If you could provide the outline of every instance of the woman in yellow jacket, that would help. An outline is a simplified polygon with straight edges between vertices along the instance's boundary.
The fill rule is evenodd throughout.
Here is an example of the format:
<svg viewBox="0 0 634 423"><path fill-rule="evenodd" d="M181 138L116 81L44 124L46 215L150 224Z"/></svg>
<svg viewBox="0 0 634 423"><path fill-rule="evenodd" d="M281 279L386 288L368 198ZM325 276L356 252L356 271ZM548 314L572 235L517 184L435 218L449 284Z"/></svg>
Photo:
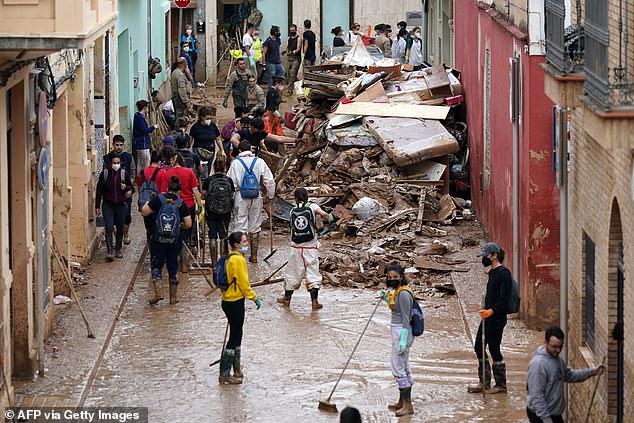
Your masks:
<svg viewBox="0 0 634 423"><path fill-rule="evenodd" d="M229 288L221 291L222 297L222 308L227 318L229 326L229 338L221 359L219 384L241 384L243 375L240 367L242 335L245 316L245 298L255 302L257 309L261 307L260 301L255 293L251 288L249 281L246 261L243 255L248 251L249 245L246 234L239 232L234 232L228 236L228 242L231 250L226 263L226 271ZM232 366L234 371L233 377L230 373Z"/></svg>

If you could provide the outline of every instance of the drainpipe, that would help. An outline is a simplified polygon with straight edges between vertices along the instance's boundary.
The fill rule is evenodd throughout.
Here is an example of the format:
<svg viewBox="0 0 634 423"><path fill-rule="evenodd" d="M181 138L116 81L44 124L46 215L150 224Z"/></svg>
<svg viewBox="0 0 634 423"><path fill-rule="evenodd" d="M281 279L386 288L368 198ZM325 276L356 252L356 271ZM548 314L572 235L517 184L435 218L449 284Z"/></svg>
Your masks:
<svg viewBox="0 0 634 423"><path fill-rule="evenodd" d="M557 115L557 119L559 122L558 165L560 196L560 326L565 333L568 334L568 229L568 167L567 162L568 160L567 123L568 108L558 108ZM567 337L566 335L562 352L563 358L568 361Z"/></svg>
<svg viewBox="0 0 634 423"><path fill-rule="evenodd" d="M521 63L519 57L514 57L510 59L511 69L511 111L512 133L512 222L513 247L512 249L513 257L513 272L518 278L519 274L519 129L520 107L521 96L520 83L520 67Z"/></svg>

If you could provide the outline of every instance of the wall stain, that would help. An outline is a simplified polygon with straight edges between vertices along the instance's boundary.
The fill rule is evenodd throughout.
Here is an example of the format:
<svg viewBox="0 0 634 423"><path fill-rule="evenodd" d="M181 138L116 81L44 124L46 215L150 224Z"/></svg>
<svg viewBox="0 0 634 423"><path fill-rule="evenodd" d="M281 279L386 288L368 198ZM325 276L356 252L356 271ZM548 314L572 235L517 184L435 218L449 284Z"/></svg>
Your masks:
<svg viewBox="0 0 634 423"><path fill-rule="evenodd" d="M530 155L532 160L533 159L540 161L543 160L547 157L548 153L547 151L543 150L537 152L533 150L530 150Z"/></svg>

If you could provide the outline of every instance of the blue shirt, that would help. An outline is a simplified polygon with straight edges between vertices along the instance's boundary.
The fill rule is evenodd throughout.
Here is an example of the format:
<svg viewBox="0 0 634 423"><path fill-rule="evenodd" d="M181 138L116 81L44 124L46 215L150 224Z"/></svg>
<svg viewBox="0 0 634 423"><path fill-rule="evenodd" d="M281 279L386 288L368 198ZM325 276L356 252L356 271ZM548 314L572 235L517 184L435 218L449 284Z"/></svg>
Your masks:
<svg viewBox="0 0 634 423"><path fill-rule="evenodd" d="M182 57L186 59L189 70L192 75L193 75L193 63L189 54L185 52L181 51L179 57Z"/></svg>
<svg viewBox="0 0 634 423"><path fill-rule="evenodd" d="M196 39L192 33L189 43L190 44L190 48L189 52L196 52ZM186 42L187 40L187 35L182 35L181 40L181 42Z"/></svg>
<svg viewBox="0 0 634 423"><path fill-rule="evenodd" d="M133 125L133 141L135 150L149 149L151 143L150 134L155 130L155 126L148 126L147 122L144 115L140 112L136 112L134 116Z"/></svg>

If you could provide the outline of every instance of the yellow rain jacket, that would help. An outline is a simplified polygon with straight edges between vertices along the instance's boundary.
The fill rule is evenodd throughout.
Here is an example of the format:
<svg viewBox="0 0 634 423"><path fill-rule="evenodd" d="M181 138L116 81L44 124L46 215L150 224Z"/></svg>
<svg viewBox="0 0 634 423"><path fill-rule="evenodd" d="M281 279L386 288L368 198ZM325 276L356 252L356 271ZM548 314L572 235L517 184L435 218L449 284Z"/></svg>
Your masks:
<svg viewBox="0 0 634 423"><path fill-rule="evenodd" d="M414 291L413 293L412 289L407 286L401 285L395 290L394 294L392 294L388 296L389 300L388 304L390 309L392 309L394 305L395 301L396 298L401 291L405 290L410 292L415 299ZM246 262L245 260L245 264L246 266Z"/></svg>
<svg viewBox="0 0 634 423"><path fill-rule="evenodd" d="M262 43L261 39L258 38L254 38L253 43L255 54L254 53L254 58L255 62L259 62L261 60L262 56Z"/></svg>
<svg viewBox="0 0 634 423"><path fill-rule="evenodd" d="M231 252L226 263L226 268L227 278L229 282L229 288L226 290L221 290L222 300L229 302L234 302L244 298L255 301L257 296L251 288L249 281L246 261L242 253L238 252Z"/></svg>

